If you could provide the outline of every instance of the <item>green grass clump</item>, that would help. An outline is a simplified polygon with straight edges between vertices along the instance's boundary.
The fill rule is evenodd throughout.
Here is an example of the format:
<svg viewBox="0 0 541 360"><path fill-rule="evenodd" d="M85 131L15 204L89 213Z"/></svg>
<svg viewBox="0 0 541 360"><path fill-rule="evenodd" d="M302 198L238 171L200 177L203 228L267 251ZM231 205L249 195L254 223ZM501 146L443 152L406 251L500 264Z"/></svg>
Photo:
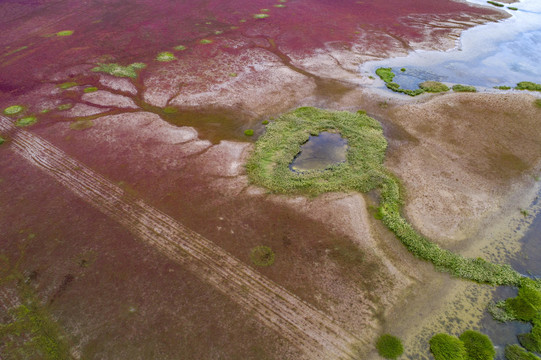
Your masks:
<svg viewBox="0 0 541 360"><path fill-rule="evenodd" d="M516 345L510 345L506 346L505 351L505 356L507 360L541 360L538 356L527 351L523 348L518 345L514 344Z"/></svg>
<svg viewBox="0 0 541 360"><path fill-rule="evenodd" d="M269 121L267 120L265 120L261 122L263 123L261 124L265 125L269 124Z"/></svg>
<svg viewBox="0 0 541 360"><path fill-rule="evenodd" d="M0 136L0 145L2 145L6 140L4 138Z"/></svg>
<svg viewBox="0 0 541 360"><path fill-rule="evenodd" d="M376 75L377 75L386 83L392 83L392 81L395 76L395 75L391 68L378 68L376 71Z"/></svg>
<svg viewBox="0 0 541 360"><path fill-rule="evenodd" d="M500 90L509 90L512 88L509 86L496 86L493 88Z"/></svg>
<svg viewBox="0 0 541 360"><path fill-rule="evenodd" d="M201 44L209 44L213 43L213 40L207 39L202 39L198 42Z"/></svg>
<svg viewBox="0 0 541 360"><path fill-rule="evenodd" d="M147 64L141 63L133 63L129 65L125 66L120 65L115 63L111 63L107 64L100 64L96 67L91 70L94 72L101 72L109 74L116 77L122 77L137 78L137 74L136 70L145 68Z"/></svg>
<svg viewBox="0 0 541 360"><path fill-rule="evenodd" d="M275 260L275 254L270 247L266 246L257 246L252 249L250 253L250 259L255 265L264 267L269 266L273 264Z"/></svg>
<svg viewBox="0 0 541 360"><path fill-rule="evenodd" d="M388 334L382 334L378 339L376 343L376 347L378 351L379 355L387 359L395 359L403 354L404 349L402 343L400 339L392 335Z"/></svg>
<svg viewBox="0 0 541 360"><path fill-rule="evenodd" d="M244 131L244 134L247 136L253 136L254 134L254 130L252 129L248 129Z"/></svg>
<svg viewBox="0 0 541 360"><path fill-rule="evenodd" d="M60 31L56 33L56 36L70 36L75 32L72 30L62 30L64 31Z"/></svg>
<svg viewBox="0 0 541 360"><path fill-rule="evenodd" d="M169 62L175 60L176 60L176 58L173 53L169 52L165 51L167 52L162 52L157 55L155 59L156 60L162 62Z"/></svg>
<svg viewBox="0 0 541 360"><path fill-rule="evenodd" d="M504 5L500 3L494 2L496 1L489 1L491 0L487 1L487 3L488 3L495 6L500 7L504 7Z"/></svg>
<svg viewBox="0 0 541 360"><path fill-rule="evenodd" d="M541 311L541 290L537 282L531 279L524 278L520 280L518 294L516 297L507 299L492 306L489 310L495 319L503 322L512 320L529 321L533 320Z"/></svg>
<svg viewBox="0 0 541 360"><path fill-rule="evenodd" d="M273 7L280 8L285 8L286 6L282 4L276 4L272 6L275 6Z"/></svg>
<svg viewBox="0 0 541 360"><path fill-rule="evenodd" d="M36 123L37 122L37 118L34 116L28 116L17 120L15 123L16 126L20 127L24 127L32 125Z"/></svg>
<svg viewBox="0 0 541 360"><path fill-rule="evenodd" d="M17 114L21 112L25 109L24 106L18 105L13 105L4 109L3 112L6 115L13 115Z"/></svg>
<svg viewBox="0 0 541 360"><path fill-rule="evenodd" d="M175 50L179 51L183 51L187 49L187 47L183 45L177 45L179 46L175 46L174 49Z"/></svg>
<svg viewBox="0 0 541 360"><path fill-rule="evenodd" d="M509 10L516 11L519 9L517 7L513 7L509 6L507 7Z"/></svg>
<svg viewBox="0 0 541 360"><path fill-rule="evenodd" d="M444 84L440 82L434 81L425 81L419 85L420 88L428 92L435 93L444 92L449 91L449 88Z"/></svg>
<svg viewBox="0 0 541 360"><path fill-rule="evenodd" d="M466 351L468 360L490 360L494 359L496 352L492 343L489 337L483 334L476 331L470 330L466 330L459 338L464 344Z"/></svg>
<svg viewBox="0 0 541 360"><path fill-rule="evenodd" d="M406 70L406 68L401 68L400 70L401 72L405 72Z"/></svg>
<svg viewBox="0 0 541 360"><path fill-rule="evenodd" d="M515 89L520 90L539 91L541 91L541 84L539 84L527 81L522 81L524 82L519 82L515 88Z"/></svg>
<svg viewBox="0 0 541 360"><path fill-rule="evenodd" d="M453 91L458 92L475 92L478 90L473 86L472 86L456 84L452 88Z"/></svg>
<svg viewBox="0 0 541 360"><path fill-rule="evenodd" d="M532 321L532 329L530 333L522 334L518 336L519 341L522 346L526 349L533 352L541 353L541 314L538 314Z"/></svg>
<svg viewBox="0 0 541 360"><path fill-rule="evenodd" d="M57 85L59 88L64 89L68 89L72 87L74 87L78 85L76 82L67 82Z"/></svg>
<svg viewBox="0 0 541 360"><path fill-rule="evenodd" d="M98 91L98 88L96 87L87 87L83 89L83 92L86 93L90 93Z"/></svg>
<svg viewBox="0 0 541 360"><path fill-rule="evenodd" d="M255 14L252 16L256 19L264 19L269 17L271 15L267 14L259 13L260 14Z"/></svg>
<svg viewBox="0 0 541 360"><path fill-rule="evenodd" d="M439 333L431 338L429 342L431 351L434 356L435 360L465 360L467 355L465 346L463 342L456 337L443 333Z"/></svg>

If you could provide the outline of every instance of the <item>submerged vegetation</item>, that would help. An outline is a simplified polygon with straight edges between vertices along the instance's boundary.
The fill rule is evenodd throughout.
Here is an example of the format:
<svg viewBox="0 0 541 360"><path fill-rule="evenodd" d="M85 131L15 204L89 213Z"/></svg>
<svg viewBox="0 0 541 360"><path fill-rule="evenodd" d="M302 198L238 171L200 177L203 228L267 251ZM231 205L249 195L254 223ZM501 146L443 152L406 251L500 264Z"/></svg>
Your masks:
<svg viewBox="0 0 541 360"><path fill-rule="evenodd" d="M247 172L252 182L263 186L276 193L317 195L325 192L340 191L354 191L365 192L379 188L381 198L378 215L383 222L414 255L435 265L438 270L448 272L454 276L473 281L495 285L519 285L522 277L509 266L490 263L480 258L466 258L440 247L417 232L400 213L403 203L399 180L384 167L383 162L387 145L381 126L378 122L361 112L355 113L340 111L333 112L309 107L304 107L282 115L267 126L267 132L257 141L255 149L247 164ZM346 162L333 165L327 171L309 171L297 173L290 171L289 164L299 152L301 145L308 140L310 135L317 135L323 131L338 132L349 144Z"/></svg>
<svg viewBox="0 0 541 360"><path fill-rule="evenodd" d="M402 343L400 339L392 335L388 334L382 334L378 339L376 343L376 347L378 351L379 355L387 359L395 359L402 355L404 350Z"/></svg>
<svg viewBox="0 0 541 360"><path fill-rule="evenodd" d="M122 77L137 78L137 70L145 68L147 64L141 63L133 63L129 65L125 66L120 65L115 63L109 63L107 64L100 64L96 67L91 70L94 72L101 72L109 74L118 77Z"/></svg>

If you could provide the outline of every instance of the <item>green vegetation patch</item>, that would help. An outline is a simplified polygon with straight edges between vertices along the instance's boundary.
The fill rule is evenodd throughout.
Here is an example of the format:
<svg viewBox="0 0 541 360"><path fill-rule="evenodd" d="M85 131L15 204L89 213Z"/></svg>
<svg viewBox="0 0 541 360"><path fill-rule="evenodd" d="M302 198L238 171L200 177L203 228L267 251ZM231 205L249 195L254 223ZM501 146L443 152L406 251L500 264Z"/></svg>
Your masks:
<svg viewBox="0 0 541 360"><path fill-rule="evenodd" d="M505 356L507 360L541 360L538 356L529 352L523 348L518 345L514 344L516 345L510 345L506 346L505 351Z"/></svg>
<svg viewBox="0 0 541 360"><path fill-rule="evenodd" d="M475 92L478 90L473 86L457 84L452 87L452 89L453 91L458 92Z"/></svg>
<svg viewBox="0 0 541 360"><path fill-rule="evenodd" d="M29 116L18 119L15 123L15 125L19 127L24 127L32 125L36 123L37 122L37 118L34 116Z"/></svg>
<svg viewBox="0 0 541 360"><path fill-rule="evenodd" d="M254 130L252 129L248 129L244 131L244 134L247 136L253 136L254 134Z"/></svg>
<svg viewBox="0 0 541 360"><path fill-rule="evenodd" d="M494 1L490 1L490 0L486 2L494 6L500 7L504 7L504 5L500 3Z"/></svg>
<svg viewBox="0 0 541 360"><path fill-rule="evenodd" d="M526 321L532 321L541 311L541 290L538 283L532 279L524 278L520 281L518 294L516 297L507 299L489 307L489 311L495 319L503 322L515 320Z"/></svg>
<svg viewBox="0 0 541 360"><path fill-rule="evenodd" d="M541 353L541 315L537 315L532 322L532 329L530 333L520 334L518 337L520 344L526 349L533 352Z"/></svg>
<svg viewBox="0 0 541 360"><path fill-rule="evenodd" d="M476 331L470 330L466 330L459 338L464 344L466 351L468 360L491 360L495 358L496 352L492 343L489 337L483 334Z"/></svg>
<svg viewBox="0 0 541 360"><path fill-rule="evenodd" d="M64 89L68 89L74 87L78 85L76 82L67 82L57 85L59 88Z"/></svg>
<svg viewBox="0 0 541 360"><path fill-rule="evenodd" d="M509 86L496 86L493 88L500 90L509 90L512 88Z"/></svg>
<svg viewBox="0 0 541 360"><path fill-rule="evenodd" d="M265 120L261 122L263 123L261 124L265 125L269 124L269 121L267 120Z"/></svg>
<svg viewBox="0 0 541 360"><path fill-rule="evenodd" d="M213 40L207 39L202 39L198 42L201 44L209 44L213 43Z"/></svg>
<svg viewBox="0 0 541 360"><path fill-rule="evenodd" d="M0 145L2 145L6 140L1 136L0 137Z"/></svg>
<svg viewBox="0 0 541 360"><path fill-rule="evenodd" d="M510 10L515 11L519 10L518 9L517 7L508 6L507 8Z"/></svg>
<svg viewBox="0 0 541 360"><path fill-rule="evenodd" d="M272 6L275 6L273 7L280 8L285 8L286 6L282 4L276 4Z"/></svg>
<svg viewBox="0 0 541 360"><path fill-rule="evenodd" d="M536 99L534 102L534 103L537 107L541 108L541 99Z"/></svg>
<svg viewBox="0 0 541 360"><path fill-rule="evenodd" d="M56 33L56 36L62 36L60 37L66 36L70 36L75 32L72 30L62 30L64 31L60 31Z"/></svg>
<svg viewBox="0 0 541 360"><path fill-rule="evenodd" d="M17 114L21 112L25 109L25 107L21 105L13 105L4 109L3 112L6 115L13 115Z"/></svg>
<svg viewBox="0 0 541 360"><path fill-rule="evenodd" d="M393 82L395 75L391 68L377 68L376 73L385 83L387 88L395 92L402 93L411 96L416 96L421 94L426 91L423 89L417 89L413 90L409 89L402 89L399 84ZM406 69L402 67L401 71L405 71Z"/></svg>
<svg viewBox="0 0 541 360"><path fill-rule="evenodd" d="M169 52L165 51L167 52L162 52L157 55L155 59L156 60L162 62L169 62L175 60L176 60L176 58L173 53Z"/></svg>
<svg viewBox="0 0 541 360"><path fill-rule="evenodd" d="M109 63L107 64L100 64L96 67L91 70L94 72L101 72L109 74L116 77L122 77L137 78L137 74L136 70L142 69L146 67L146 64L142 63L133 63L129 65L125 66L120 65L115 63Z"/></svg>
<svg viewBox="0 0 541 360"><path fill-rule="evenodd" d="M431 351L434 356L435 360L465 360L467 356L466 349L463 342L456 337L443 333L439 333L431 338L429 342Z"/></svg>
<svg viewBox="0 0 541 360"><path fill-rule="evenodd" d="M179 51L183 51L187 49L187 47L183 45L177 45L179 46L175 46L174 49L175 50Z"/></svg>
<svg viewBox="0 0 541 360"><path fill-rule="evenodd" d="M440 82L434 81L425 81L419 85L419 87L427 92L436 93L449 91L449 88L444 84Z"/></svg>
<svg viewBox="0 0 541 360"><path fill-rule="evenodd" d="M522 81L524 82L519 82L515 88L515 89L520 90L539 91L541 91L541 84L539 84L527 81Z"/></svg>
<svg viewBox="0 0 541 360"><path fill-rule="evenodd" d="M386 83L390 83L394 79L395 75L391 68L378 68L376 71L376 75L377 75Z"/></svg>
<svg viewBox="0 0 541 360"><path fill-rule="evenodd" d="M378 351L379 355L387 359L395 359L402 355L404 350L402 343L400 339L392 335L388 334L382 334L378 339L376 343L376 347Z"/></svg>
<svg viewBox="0 0 541 360"><path fill-rule="evenodd" d="M275 253L270 247L266 246L256 246L251 250L250 255L251 260L255 265L264 267L269 266L273 264L275 260Z"/></svg>
<svg viewBox="0 0 541 360"><path fill-rule="evenodd" d="M90 93L98 91L98 88L96 87L87 87L83 89L83 92L86 93Z"/></svg>
<svg viewBox="0 0 541 360"><path fill-rule="evenodd" d="M255 14L252 16L256 19L264 19L269 17L270 16L269 14L259 13L260 14Z"/></svg>

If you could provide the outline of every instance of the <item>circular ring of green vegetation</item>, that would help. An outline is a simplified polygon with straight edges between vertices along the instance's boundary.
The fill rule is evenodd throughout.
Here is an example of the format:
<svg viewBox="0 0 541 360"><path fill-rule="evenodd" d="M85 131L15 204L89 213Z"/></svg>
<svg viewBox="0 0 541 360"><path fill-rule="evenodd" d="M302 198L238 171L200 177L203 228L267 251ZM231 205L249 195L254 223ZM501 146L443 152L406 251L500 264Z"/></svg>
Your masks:
<svg viewBox="0 0 541 360"><path fill-rule="evenodd" d="M275 260L275 254L270 247L266 246L257 246L252 249L250 253L250 258L253 263L258 266L264 267L269 266L273 264Z"/></svg>
<svg viewBox="0 0 541 360"><path fill-rule="evenodd" d="M317 195L325 192L348 191L366 192L378 187L381 199L378 215L383 222L414 255L435 265L438 270L448 272L454 276L473 281L495 285L520 285L522 276L507 265L494 264L479 258L466 258L440 247L417 232L401 214L402 196L399 180L383 166L387 144L380 123L361 112L355 113L340 111L333 112L309 107L303 107L282 115L266 127L266 133L257 140L253 154L245 165L251 182L265 187L274 193ZM310 135L317 135L324 131L340 133L347 141L349 146L346 162L333 165L328 170L297 173L289 170L289 164L300 151L300 147L308 140Z"/></svg>
<svg viewBox="0 0 541 360"><path fill-rule="evenodd" d="M496 354L494 347L491 340L488 336L473 330L466 330L459 338L464 344L466 351L467 355L467 359L476 360L493 360Z"/></svg>
<svg viewBox="0 0 541 360"><path fill-rule="evenodd" d="M20 127L24 127L32 125L37 122L37 118L34 116L28 116L17 120L15 124L16 126Z"/></svg>
<svg viewBox="0 0 541 360"><path fill-rule="evenodd" d="M378 351L379 355L387 359L395 359L403 354L404 349L402 343L400 339L392 335L388 334L382 334L378 339L376 343L376 347Z"/></svg>
<svg viewBox="0 0 541 360"><path fill-rule="evenodd" d="M18 105L13 105L4 109L3 112L6 115L14 115L19 113L23 111L24 110L24 106Z"/></svg>
<svg viewBox="0 0 541 360"><path fill-rule="evenodd" d="M377 121L363 114L347 112L332 112L309 107L303 107L283 115L267 125L266 132L258 141L254 152L247 164L248 173L252 181L278 193L307 193L311 195L317 195L325 192L354 190L364 192L368 191L376 187L386 175L382 164L384 159L387 145L381 126ZM289 168L289 164L300 151L301 145L308 141L310 135L317 135L324 131L335 132L340 134L348 143L349 148L347 155L346 162L334 165L325 171L306 171L302 173L292 172Z"/></svg>

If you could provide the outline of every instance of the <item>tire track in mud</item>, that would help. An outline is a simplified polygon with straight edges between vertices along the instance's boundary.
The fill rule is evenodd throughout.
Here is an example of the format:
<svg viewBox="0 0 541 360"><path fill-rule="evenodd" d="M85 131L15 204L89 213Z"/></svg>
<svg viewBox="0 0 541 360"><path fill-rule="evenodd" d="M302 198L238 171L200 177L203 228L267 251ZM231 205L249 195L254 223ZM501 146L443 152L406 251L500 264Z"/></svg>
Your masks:
<svg viewBox="0 0 541 360"><path fill-rule="evenodd" d="M143 241L153 246L172 259L177 261L203 281L215 287L268 327L276 331L305 353L309 359L354 359L358 357L356 347L366 342L340 327L328 316L302 300L279 285L266 278L238 260L233 256L199 234L187 228L172 218L142 201L126 195L123 190L105 178L69 156L59 149L40 137L14 126L11 119L0 116L0 130L11 138L9 145L12 150L47 173L82 199L118 222Z"/></svg>

